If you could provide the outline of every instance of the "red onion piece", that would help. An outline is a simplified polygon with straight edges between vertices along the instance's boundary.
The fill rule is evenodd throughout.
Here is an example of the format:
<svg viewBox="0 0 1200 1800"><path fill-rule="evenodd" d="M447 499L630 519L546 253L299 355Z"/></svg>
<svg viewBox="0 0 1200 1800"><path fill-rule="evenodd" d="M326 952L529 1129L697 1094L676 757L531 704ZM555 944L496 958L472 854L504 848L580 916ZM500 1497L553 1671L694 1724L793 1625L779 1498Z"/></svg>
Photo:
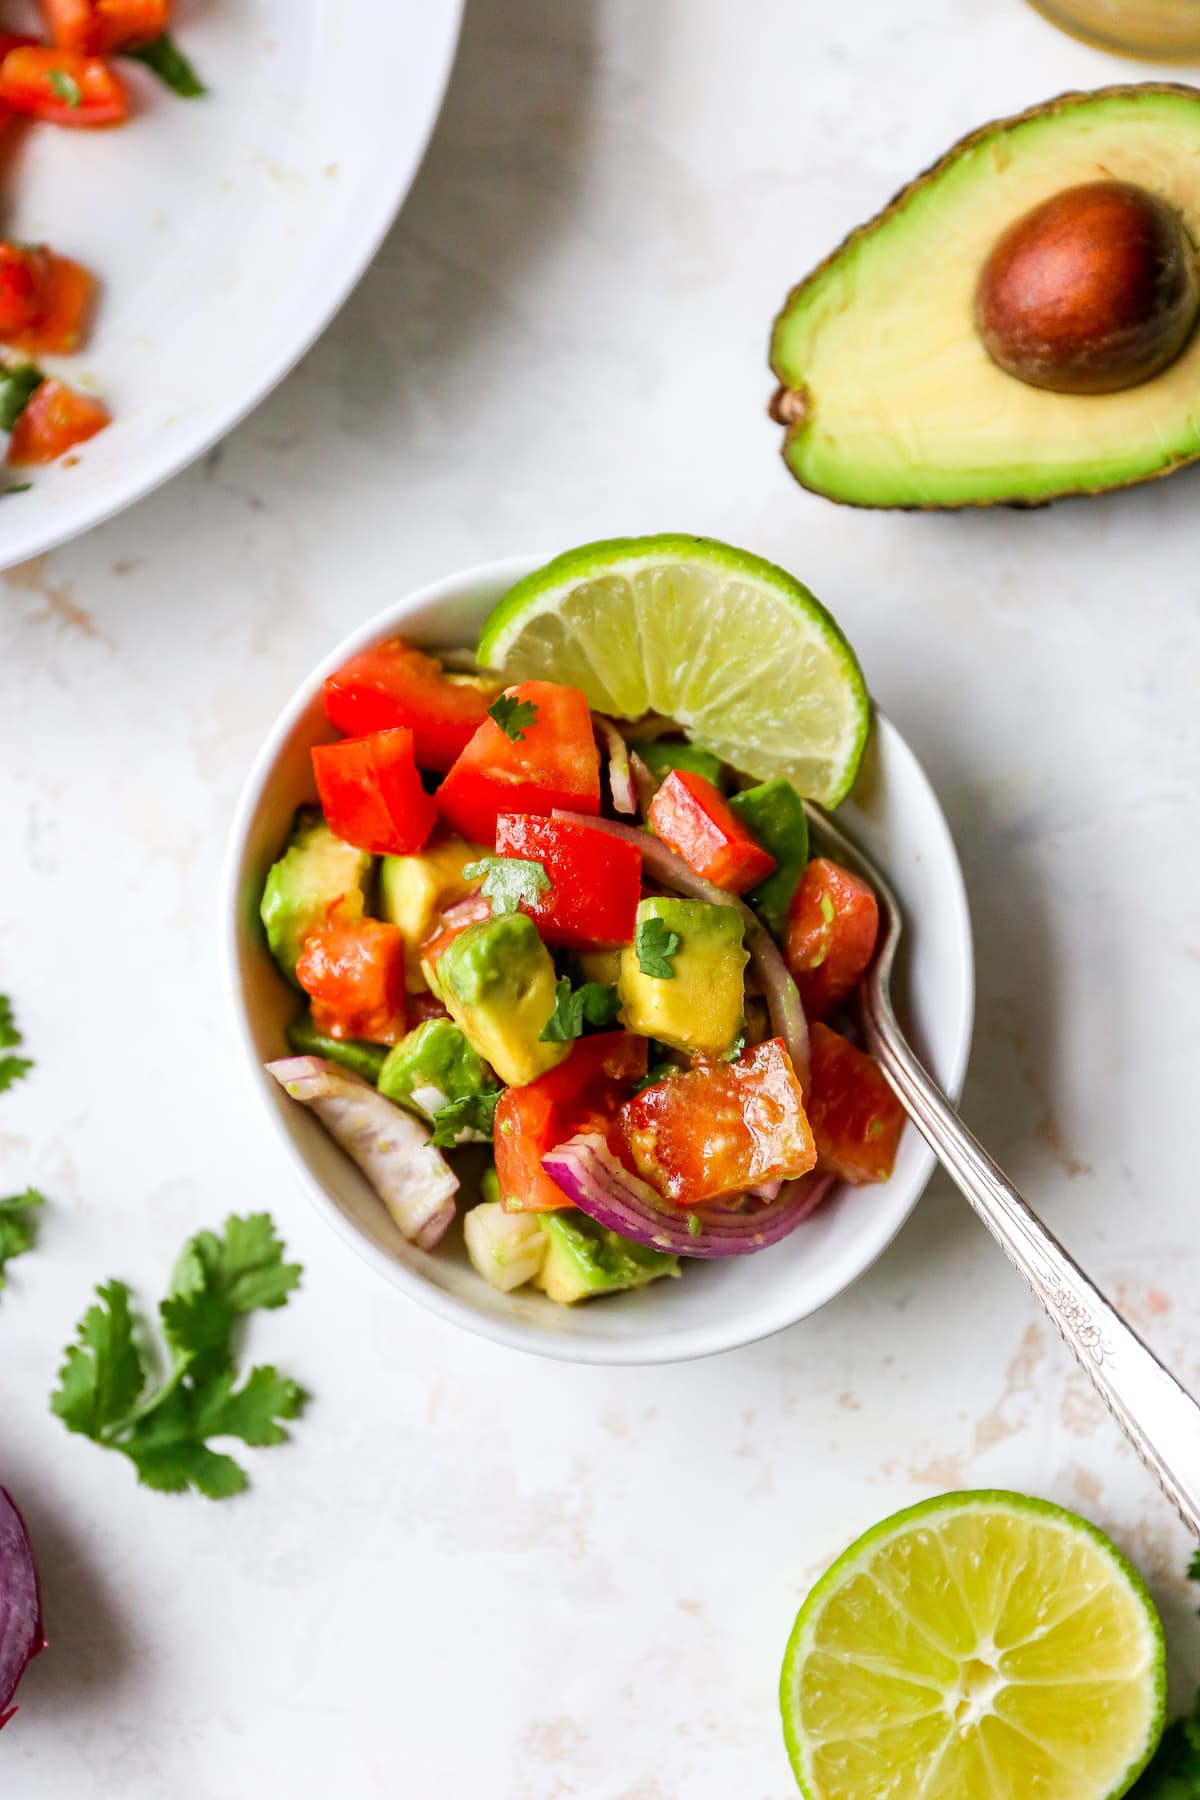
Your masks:
<svg viewBox="0 0 1200 1800"><path fill-rule="evenodd" d="M632 774L629 749L615 723L602 715L594 714L593 721L596 733L603 741L608 759L608 777L614 807L620 813L631 815L637 812L638 797Z"/></svg>
<svg viewBox="0 0 1200 1800"><path fill-rule="evenodd" d="M680 856L647 831L608 820L555 808L554 818L584 824L630 841L642 851L644 868L664 883L692 897L738 910L746 925L746 945L760 980L775 1033L784 1040L803 1094L810 1086L810 1059L808 1026L799 992L776 944L753 910L744 901L698 876Z"/></svg>
<svg viewBox="0 0 1200 1800"><path fill-rule="evenodd" d="M596 1133L580 1133L542 1158L543 1169L581 1209L598 1223L648 1247L685 1256L710 1259L755 1253L783 1239L820 1203L833 1178L810 1175L785 1183L776 1201L754 1213L741 1214L698 1208L690 1212L666 1207L656 1192L638 1177L629 1173L609 1150L602 1136Z"/></svg>
<svg viewBox="0 0 1200 1800"><path fill-rule="evenodd" d="M29 1539L21 1516L9 1493L0 1486L0 1729L18 1709L10 1704L29 1660L45 1647L37 1574Z"/></svg>
<svg viewBox="0 0 1200 1800"><path fill-rule="evenodd" d="M647 815L661 783L646 763L637 752L630 750L630 766L640 812L643 816Z"/></svg>

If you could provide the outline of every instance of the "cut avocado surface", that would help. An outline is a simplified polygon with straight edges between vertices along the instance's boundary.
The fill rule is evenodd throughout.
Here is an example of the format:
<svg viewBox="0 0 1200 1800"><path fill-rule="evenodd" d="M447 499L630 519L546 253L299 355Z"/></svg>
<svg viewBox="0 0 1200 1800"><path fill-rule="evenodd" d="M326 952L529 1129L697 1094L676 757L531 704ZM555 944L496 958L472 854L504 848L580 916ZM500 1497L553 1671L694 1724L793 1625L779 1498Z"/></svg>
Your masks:
<svg viewBox="0 0 1200 1800"><path fill-rule="evenodd" d="M1108 179L1135 183L1174 207L1193 246L1200 244L1200 90L1167 84L1141 84L1066 95L970 134L846 241L793 291L775 324L770 361L781 386L773 411L788 424L784 459L802 485L837 500L866 507L951 507L1046 500L1127 485L1161 475L1200 456L1200 332L1161 373L1121 392L1072 395L1029 386L993 363L974 325L974 299L980 273L1001 233L1030 210L1074 185Z"/></svg>

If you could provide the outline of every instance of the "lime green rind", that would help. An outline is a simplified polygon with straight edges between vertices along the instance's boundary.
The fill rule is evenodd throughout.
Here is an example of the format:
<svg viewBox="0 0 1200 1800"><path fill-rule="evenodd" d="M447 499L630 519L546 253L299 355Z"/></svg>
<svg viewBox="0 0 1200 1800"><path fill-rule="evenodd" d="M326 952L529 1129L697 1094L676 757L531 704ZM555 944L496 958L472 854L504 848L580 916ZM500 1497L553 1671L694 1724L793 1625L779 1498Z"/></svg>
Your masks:
<svg viewBox="0 0 1200 1800"><path fill-rule="evenodd" d="M567 551L519 582L502 598L484 624L477 651L479 664L520 678L533 675L569 680L582 688L594 709L631 717L646 709L646 695L654 686L647 674L638 688L638 671L625 671L642 702L633 712L624 709L580 647L572 642L568 668L523 667L518 652L520 634L539 618L558 616L565 594L590 581L670 570L691 564L739 578L796 612L830 656L835 667L844 710L842 737L827 786L809 795L828 807L836 806L852 787L870 729L870 702L863 674L855 653L829 611L799 581L777 565L716 540L682 533L603 540ZM762 781L783 773L777 762L763 763L743 744L711 741L711 747L740 771ZM673 708L672 713L686 729L693 722Z"/></svg>
<svg viewBox="0 0 1200 1800"><path fill-rule="evenodd" d="M811 1589L798 1612L784 1653L779 1690L783 1736L793 1773L805 1800L825 1800L809 1781L805 1749L797 1724L796 1671L827 1600L871 1550L902 1534L915 1522L927 1523L941 1513L1004 1510L1061 1523L1072 1532L1090 1539L1125 1581L1141 1608L1153 1653L1153 1709L1144 1746L1108 1794L1096 1800L1122 1800L1150 1763L1164 1730L1166 1707L1166 1646L1162 1623L1151 1596L1139 1572L1107 1535L1092 1523L1052 1502L1007 1490L966 1490L950 1492L915 1504L880 1521L851 1544Z"/></svg>

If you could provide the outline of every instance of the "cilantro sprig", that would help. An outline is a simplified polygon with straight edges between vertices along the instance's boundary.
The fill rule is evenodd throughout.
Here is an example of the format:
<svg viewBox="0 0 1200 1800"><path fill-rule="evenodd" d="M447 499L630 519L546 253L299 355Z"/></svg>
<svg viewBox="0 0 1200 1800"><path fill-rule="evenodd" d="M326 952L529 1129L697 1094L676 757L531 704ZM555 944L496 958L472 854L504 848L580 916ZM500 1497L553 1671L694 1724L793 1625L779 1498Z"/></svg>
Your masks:
<svg viewBox="0 0 1200 1800"><path fill-rule="evenodd" d="M229 1498L247 1486L246 1473L232 1456L209 1448L209 1439L233 1437L253 1446L277 1445L287 1437L281 1422L298 1416L306 1396L297 1384L267 1365L254 1366L239 1387L234 1356L239 1319L254 1310L282 1307L301 1278L301 1266L283 1261L284 1249L267 1214L227 1218L221 1236L205 1230L187 1242L158 1313L168 1352L168 1374L158 1386L151 1385L141 1346L143 1334L131 1311L129 1289L117 1279L101 1285L77 1327L77 1341L67 1348L50 1406L68 1428L128 1457L143 1485L169 1493L193 1488L213 1499Z"/></svg>
<svg viewBox="0 0 1200 1800"><path fill-rule="evenodd" d="M661 979L673 979L676 973L670 961L678 952L682 943L680 934L669 928L661 918L652 915L638 922L635 938L635 950L640 971L651 977Z"/></svg>
<svg viewBox="0 0 1200 1800"><path fill-rule="evenodd" d="M450 1102L433 1114L433 1129L431 1145L437 1148L451 1148L457 1145L461 1132L474 1129L490 1139L493 1131L495 1111L503 1090L493 1089L486 1092L464 1096Z"/></svg>
<svg viewBox="0 0 1200 1800"><path fill-rule="evenodd" d="M569 978L564 976L557 983L554 1009L539 1035L540 1042L567 1042L581 1037L585 1023L601 1029L609 1028L617 1019L620 1003L616 987L589 980L573 991Z"/></svg>
<svg viewBox="0 0 1200 1800"><path fill-rule="evenodd" d="M182 98L196 98L205 95L207 90L192 65L169 33L165 32L150 42L122 53L148 67L169 89Z"/></svg>
<svg viewBox="0 0 1200 1800"><path fill-rule="evenodd" d="M0 430L11 432L32 396L45 379L44 372L33 363L24 362L0 365ZM20 491L11 486L5 492Z"/></svg>
<svg viewBox="0 0 1200 1800"><path fill-rule="evenodd" d="M78 109L82 102L82 92L78 81L70 72L62 68L51 69L48 78L53 94L73 110Z"/></svg>
<svg viewBox="0 0 1200 1800"><path fill-rule="evenodd" d="M44 1205L44 1196L36 1189L28 1188L23 1192L0 1200L0 1290L6 1286L5 1270L7 1262L28 1251L34 1244L36 1233L36 1209Z"/></svg>
<svg viewBox="0 0 1200 1800"><path fill-rule="evenodd" d="M512 695L501 695L486 711L511 742L519 742L525 739L525 728L531 727L536 723L539 709L536 703L518 699Z"/></svg>
<svg viewBox="0 0 1200 1800"><path fill-rule="evenodd" d="M496 855L489 855L465 866L462 871L463 877L469 880L483 876L481 891L491 904L492 915L496 917L518 912L522 901L532 905L541 894L550 892L552 884L543 864L539 861Z"/></svg>
<svg viewBox="0 0 1200 1800"><path fill-rule="evenodd" d="M9 1051L23 1043L22 1035L15 1023L11 1002L7 996L0 994L0 1051ZM34 1065L31 1059L15 1055L0 1055L0 1092L7 1090L17 1081L24 1078Z"/></svg>

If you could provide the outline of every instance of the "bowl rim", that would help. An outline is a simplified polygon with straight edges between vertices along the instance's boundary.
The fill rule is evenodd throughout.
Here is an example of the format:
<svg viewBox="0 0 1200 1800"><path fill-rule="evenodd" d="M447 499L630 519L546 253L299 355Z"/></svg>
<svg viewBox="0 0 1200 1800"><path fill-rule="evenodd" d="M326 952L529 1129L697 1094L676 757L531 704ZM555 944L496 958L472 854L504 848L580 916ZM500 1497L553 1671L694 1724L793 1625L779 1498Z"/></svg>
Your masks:
<svg viewBox="0 0 1200 1800"><path fill-rule="evenodd" d="M445 1321L509 1349L554 1360L596 1366L656 1366L702 1358L749 1346L809 1318L854 1285L884 1253L911 1216L938 1163L933 1151L925 1144L908 1199L875 1237L863 1233L864 1254L847 1277L834 1268L826 1284L785 1316L742 1314L678 1332L653 1331L642 1338L593 1339L544 1332L535 1322L486 1314L407 1267L362 1233L334 1201L291 1136L265 1080L241 986L239 963L241 871L251 826L284 743L327 676L357 652L397 632L411 614L483 584L510 586L548 560L547 556L513 555L476 564L431 581L388 604L346 635L302 680L266 735L252 764L232 814L218 891L221 979L233 1027L255 1089L310 1201L326 1224L389 1285ZM958 977L964 999L943 1088L956 1103L964 1083L974 1027L976 991L973 937L965 882L953 837L933 786L903 735L873 699L873 723L911 765L912 774L927 792L945 841L949 899L957 916Z"/></svg>

